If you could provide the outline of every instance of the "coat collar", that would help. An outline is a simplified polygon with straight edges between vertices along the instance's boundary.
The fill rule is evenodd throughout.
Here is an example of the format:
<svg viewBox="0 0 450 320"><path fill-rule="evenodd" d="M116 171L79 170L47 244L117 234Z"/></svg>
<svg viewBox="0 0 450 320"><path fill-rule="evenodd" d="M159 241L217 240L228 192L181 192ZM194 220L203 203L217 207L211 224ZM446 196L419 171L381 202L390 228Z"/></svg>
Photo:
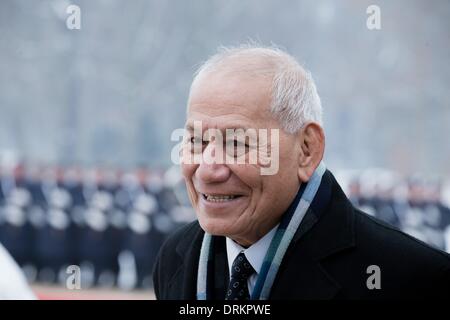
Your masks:
<svg viewBox="0 0 450 320"><path fill-rule="evenodd" d="M319 189L291 243L294 244L302 239L306 234L310 233L310 236L304 238L310 240L307 244L310 246L314 259L319 260L323 259L333 254L351 247L355 246L354 208L342 190L331 172L327 170L324 174Z"/></svg>

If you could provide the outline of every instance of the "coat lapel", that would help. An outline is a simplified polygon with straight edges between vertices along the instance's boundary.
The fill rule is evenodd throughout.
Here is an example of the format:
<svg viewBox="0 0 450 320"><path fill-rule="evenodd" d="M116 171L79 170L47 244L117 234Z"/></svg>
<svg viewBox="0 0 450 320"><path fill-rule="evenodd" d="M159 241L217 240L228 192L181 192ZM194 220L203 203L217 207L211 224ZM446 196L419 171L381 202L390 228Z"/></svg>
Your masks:
<svg viewBox="0 0 450 320"><path fill-rule="evenodd" d="M190 234L186 235L186 239L193 239L179 243L176 249L177 253L180 257L182 262L169 283L171 293L178 291L180 295L174 299L196 299L197 285L198 262L204 231L196 224L198 230ZM213 243L215 255L214 264L211 270L212 276L208 274L208 287L212 290L207 294L216 300L223 300L224 298L229 276L225 242L225 237L213 237Z"/></svg>
<svg viewBox="0 0 450 320"><path fill-rule="evenodd" d="M196 299L197 276L199 256L204 232L197 223L194 228L192 228L185 236L186 241L181 241L175 249L181 260L181 264L177 270L169 283L169 291L177 294L173 299L187 299L192 300Z"/></svg>
<svg viewBox="0 0 450 320"><path fill-rule="evenodd" d="M318 191L291 243L284 257L274 284L271 295L271 299L282 299L288 297L292 299L330 299L336 296L342 287L328 272L324 263L327 258L355 246L354 223L353 208L331 173L326 170Z"/></svg>

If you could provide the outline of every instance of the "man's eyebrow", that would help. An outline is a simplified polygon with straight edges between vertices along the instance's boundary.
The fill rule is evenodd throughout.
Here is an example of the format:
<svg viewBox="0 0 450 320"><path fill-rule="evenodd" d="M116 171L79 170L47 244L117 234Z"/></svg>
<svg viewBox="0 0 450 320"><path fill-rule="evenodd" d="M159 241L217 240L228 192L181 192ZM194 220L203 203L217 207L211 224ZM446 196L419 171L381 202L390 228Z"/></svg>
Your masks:
<svg viewBox="0 0 450 320"><path fill-rule="evenodd" d="M231 130L235 131L239 130L243 130L244 132L248 130L250 130L253 128L249 128L245 126L237 125L231 125L226 127L220 128L218 128L221 132L226 133L226 130ZM194 125L191 123L187 123L186 122L185 129L192 132L193 130L194 132Z"/></svg>
<svg viewBox="0 0 450 320"><path fill-rule="evenodd" d="M243 130L244 132L253 128L249 128L244 126L229 126L231 127L224 128L223 131L227 130L231 130L235 131L239 130ZM253 130L256 130L254 127Z"/></svg>
<svg viewBox="0 0 450 320"><path fill-rule="evenodd" d="M194 131L194 128L192 124L191 123L187 123L185 126L185 129L189 131Z"/></svg>

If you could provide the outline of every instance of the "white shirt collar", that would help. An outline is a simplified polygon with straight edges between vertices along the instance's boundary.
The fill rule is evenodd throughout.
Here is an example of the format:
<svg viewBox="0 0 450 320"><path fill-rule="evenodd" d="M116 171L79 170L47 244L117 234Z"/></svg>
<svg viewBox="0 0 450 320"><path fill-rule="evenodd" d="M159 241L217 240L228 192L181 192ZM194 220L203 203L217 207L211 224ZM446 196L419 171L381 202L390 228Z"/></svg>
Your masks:
<svg viewBox="0 0 450 320"><path fill-rule="evenodd" d="M229 271L231 276L231 269L233 262L240 252L244 252L245 256L256 272L256 274L259 274L261 269L264 258L277 229L279 224L278 224L268 232L268 233L255 243L246 249L235 242L231 238L226 237L226 244L228 263Z"/></svg>

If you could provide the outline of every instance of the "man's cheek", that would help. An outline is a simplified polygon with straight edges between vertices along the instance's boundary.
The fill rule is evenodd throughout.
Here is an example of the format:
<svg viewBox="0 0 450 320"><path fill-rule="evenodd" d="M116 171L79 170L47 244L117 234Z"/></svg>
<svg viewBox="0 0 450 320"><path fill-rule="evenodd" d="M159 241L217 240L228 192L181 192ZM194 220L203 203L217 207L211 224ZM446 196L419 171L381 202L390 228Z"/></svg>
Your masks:
<svg viewBox="0 0 450 320"><path fill-rule="evenodd" d="M181 172L184 177L186 180L187 181L191 179L194 173L197 166L198 165L192 164L184 164L184 162L181 166Z"/></svg>
<svg viewBox="0 0 450 320"><path fill-rule="evenodd" d="M260 167L256 164L248 164L244 165L230 165L228 166L236 177L247 187L252 190L259 189L263 182L264 176L261 176L260 171L261 173Z"/></svg>

